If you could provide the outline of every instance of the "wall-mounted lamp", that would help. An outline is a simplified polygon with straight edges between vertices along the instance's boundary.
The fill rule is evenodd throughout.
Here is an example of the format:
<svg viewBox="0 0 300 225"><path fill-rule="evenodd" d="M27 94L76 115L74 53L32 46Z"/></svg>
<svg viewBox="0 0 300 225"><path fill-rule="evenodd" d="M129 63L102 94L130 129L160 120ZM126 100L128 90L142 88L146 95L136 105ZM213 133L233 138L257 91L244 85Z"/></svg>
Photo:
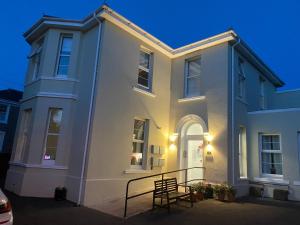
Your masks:
<svg viewBox="0 0 300 225"><path fill-rule="evenodd" d="M169 138L170 142L169 149L172 151L176 150L177 147L175 141L176 143L176 141L178 137L178 133L173 133L172 136L171 134Z"/></svg>
<svg viewBox="0 0 300 225"><path fill-rule="evenodd" d="M208 155L211 155L212 153L213 148L211 144L212 140L213 140L213 136L212 135L208 133L204 133L205 140L207 141L206 150Z"/></svg>
<svg viewBox="0 0 300 225"><path fill-rule="evenodd" d="M175 142L176 141L178 137L178 133L173 133L172 136L171 134L169 138L170 142Z"/></svg>

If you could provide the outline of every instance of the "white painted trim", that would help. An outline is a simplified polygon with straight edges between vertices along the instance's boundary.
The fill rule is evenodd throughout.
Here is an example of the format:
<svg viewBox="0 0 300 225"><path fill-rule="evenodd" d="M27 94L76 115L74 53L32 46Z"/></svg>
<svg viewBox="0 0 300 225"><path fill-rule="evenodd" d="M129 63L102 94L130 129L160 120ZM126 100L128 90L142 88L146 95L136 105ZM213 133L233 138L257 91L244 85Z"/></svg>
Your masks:
<svg viewBox="0 0 300 225"><path fill-rule="evenodd" d="M257 182L266 183L281 184L285 185L289 185L291 183L289 182L291 181L278 178L264 177L254 177L254 179L253 180Z"/></svg>
<svg viewBox="0 0 300 225"><path fill-rule="evenodd" d="M284 109L279 109L267 110L263 110L248 112L249 115L262 114L274 113L289 112L295 112L300 111L300 108L288 108Z"/></svg>
<svg viewBox="0 0 300 225"><path fill-rule="evenodd" d="M33 168L50 169L62 170L66 170L69 168L65 166L53 165L36 164L30 164L19 162L14 162L10 161L9 164L14 166L18 166L28 168Z"/></svg>
<svg viewBox="0 0 300 225"><path fill-rule="evenodd" d="M69 99L76 100L78 99L78 96L73 94L65 93L46 92L40 92L38 93L37 94L37 95L26 98L21 100L20 102L23 103L34 98L40 97L57 98Z"/></svg>
<svg viewBox="0 0 300 225"><path fill-rule="evenodd" d="M276 91L277 94L279 94L291 92L298 92L299 91L300 93L300 88L298 88L296 89L284 90L280 91Z"/></svg>
<svg viewBox="0 0 300 225"><path fill-rule="evenodd" d="M135 87L134 85L133 90L135 91L143 94L154 98L157 96L155 94L148 91L142 89L138 87Z"/></svg>
<svg viewBox="0 0 300 225"><path fill-rule="evenodd" d="M153 172L150 170L136 169L128 169L124 171L124 174L145 174L146 173L147 174Z"/></svg>
<svg viewBox="0 0 300 225"><path fill-rule="evenodd" d="M179 103L186 102L196 101L201 100L203 100L207 97L205 96L197 96L195 97L189 97L178 99L178 101Z"/></svg>
<svg viewBox="0 0 300 225"><path fill-rule="evenodd" d="M32 81L26 83L25 85L26 86L24 87L29 86L41 80L49 80L60 81L75 82L79 82L79 80L78 79L65 77L59 76L42 76Z"/></svg>
<svg viewBox="0 0 300 225"><path fill-rule="evenodd" d="M295 181L294 180L293 185L298 186L300 186L300 181Z"/></svg>

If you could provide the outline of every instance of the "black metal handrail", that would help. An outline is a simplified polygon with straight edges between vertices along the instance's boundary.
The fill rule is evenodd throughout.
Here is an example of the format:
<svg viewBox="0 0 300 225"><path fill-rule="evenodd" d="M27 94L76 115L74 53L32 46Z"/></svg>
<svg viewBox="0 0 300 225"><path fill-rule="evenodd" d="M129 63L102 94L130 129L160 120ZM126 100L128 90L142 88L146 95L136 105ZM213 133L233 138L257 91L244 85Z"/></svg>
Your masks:
<svg viewBox="0 0 300 225"><path fill-rule="evenodd" d="M178 184L186 184L193 181L204 181L205 179L203 178L187 180L188 170L197 169L203 169L205 172L205 167L192 167L190 168L181 169L177 170L169 171L161 173L155 174L150 175L132 179L127 182L126 189L125 207L124 210L124 217L126 217L127 213L127 206L128 200L134 198L144 195L148 194L154 191L154 189L149 191L144 192L130 196L128 196L129 184L135 181L141 180L153 177L161 176L161 180L164 180L164 175L168 174L181 172L184 171L185 173L185 181ZM204 172L203 175L204 177Z"/></svg>

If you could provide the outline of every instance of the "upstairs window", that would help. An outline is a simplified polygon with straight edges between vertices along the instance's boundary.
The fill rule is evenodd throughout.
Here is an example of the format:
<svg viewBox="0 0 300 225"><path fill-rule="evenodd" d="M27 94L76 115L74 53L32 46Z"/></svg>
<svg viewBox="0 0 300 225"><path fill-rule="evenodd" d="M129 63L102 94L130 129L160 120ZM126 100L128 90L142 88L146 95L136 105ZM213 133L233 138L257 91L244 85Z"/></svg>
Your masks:
<svg viewBox="0 0 300 225"><path fill-rule="evenodd" d="M58 146L58 142L60 134L61 129L62 117L62 109L58 108L50 108L49 110L48 119L47 130L45 143L44 150L44 157L43 159L45 164L54 164L55 158L56 160L56 155Z"/></svg>
<svg viewBox="0 0 300 225"><path fill-rule="evenodd" d="M238 97L241 99L245 100L245 96L246 92L245 87L246 77L244 69L244 62L240 57L238 60Z"/></svg>
<svg viewBox="0 0 300 225"><path fill-rule="evenodd" d="M138 86L142 88L143 89L151 91L152 86L152 82L151 67L152 55L150 52L143 49L141 50L140 51L139 61L138 74Z"/></svg>
<svg viewBox="0 0 300 225"><path fill-rule="evenodd" d="M7 123L9 114L9 107L10 109L9 105L5 104L0 104L0 123Z"/></svg>
<svg viewBox="0 0 300 225"><path fill-rule="evenodd" d="M260 78L260 95L259 100L260 98L259 102L260 100L260 107L261 109L265 109L266 105L265 107L265 80L262 78Z"/></svg>
<svg viewBox="0 0 300 225"><path fill-rule="evenodd" d="M275 135L261 134L261 166L262 174L265 175L282 175L282 154L280 142L280 135Z"/></svg>
<svg viewBox="0 0 300 225"><path fill-rule="evenodd" d="M201 65L201 58L199 57L191 59L190 59L186 61L185 83L185 97L191 97L200 96L200 85Z"/></svg>
<svg viewBox="0 0 300 225"><path fill-rule="evenodd" d="M147 144L147 138L146 140L147 132L147 120L135 119L134 122L133 138L132 147L131 166L131 167L137 169L142 169L144 159L145 151Z"/></svg>
<svg viewBox="0 0 300 225"><path fill-rule="evenodd" d="M33 80L38 79L36 78L40 77L40 70L41 58L43 47L44 40L43 38L39 40L37 44L37 48L35 52L35 54L33 58L34 68L33 76Z"/></svg>
<svg viewBox="0 0 300 225"><path fill-rule="evenodd" d="M70 36L62 36L61 39L60 44L60 48L58 57L57 70L57 75L60 76L66 77L68 74L69 69L70 61L72 46L72 37Z"/></svg>

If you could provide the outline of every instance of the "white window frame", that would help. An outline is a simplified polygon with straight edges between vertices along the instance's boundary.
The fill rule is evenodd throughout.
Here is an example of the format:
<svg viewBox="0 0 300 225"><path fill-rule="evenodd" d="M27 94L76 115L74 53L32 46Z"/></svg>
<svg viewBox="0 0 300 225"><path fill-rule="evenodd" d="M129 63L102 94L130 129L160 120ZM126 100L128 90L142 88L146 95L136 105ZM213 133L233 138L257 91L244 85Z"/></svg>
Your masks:
<svg viewBox="0 0 300 225"><path fill-rule="evenodd" d="M139 62L138 69L144 70L143 71L148 73L148 86L144 86L144 85L138 83L138 79L137 82L137 86L144 90L149 91L147 92L152 92L152 90L153 74L153 52L143 47L141 47L139 51L139 55L142 52L148 54L149 56L149 68L146 68L140 65L140 63ZM136 78L139 78L139 73L138 71L138 77ZM140 55L139 56L140 58Z"/></svg>
<svg viewBox="0 0 300 225"><path fill-rule="evenodd" d="M63 114L63 110L62 108L51 107L48 109L48 113L47 124L45 134L43 147L42 162L43 165L47 165L51 166L56 164L55 163L57 156L58 149L60 137L61 135L61 126L59 133L49 133L49 127L51 116L51 110L55 109L60 110L61 110ZM46 152L47 143L48 135L54 135L58 136L58 142L56 148L56 155L55 160L46 160L44 159ZM63 117L62 118L63 120Z"/></svg>
<svg viewBox="0 0 300 225"><path fill-rule="evenodd" d="M59 42L59 47L58 49L56 63L55 76L61 78L65 78L69 76L69 69L71 64L71 60L72 50L71 48L70 54L66 55L61 53L62 49L63 42L64 38L71 38L72 40L72 47L73 45L73 34L61 34ZM59 67L60 59L62 56L66 56L70 57L70 58L68 66L68 73L66 74L59 74Z"/></svg>
<svg viewBox="0 0 300 225"><path fill-rule="evenodd" d="M279 153L281 154L282 166L282 173L283 173L283 158L282 147L282 143L281 134L277 133L259 133L259 148L260 172L261 177L273 178L277 179L281 179L283 178L283 174L271 174L267 173L263 173L262 168L262 153ZM279 142L280 150L262 150L262 136L271 136L274 135L279 136Z"/></svg>
<svg viewBox="0 0 300 225"><path fill-rule="evenodd" d="M242 58L239 57L238 60L238 92L238 96L236 96L242 100L245 100L246 98L246 77L244 68L245 62Z"/></svg>
<svg viewBox="0 0 300 225"><path fill-rule="evenodd" d="M5 105L6 106L6 110L5 119L4 120L0 120L0 123L5 124L9 123L8 122L9 115L10 111L10 105L5 103L0 102L0 105Z"/></svg>
<svg viewBox="0 0 300 225"><path fill-rule="evenodd" d="M143 143L142 161L142 165L131 165L131 159L130 162L130 169L139 170L146 170L147 154L148 144L149 126L149 120L145 119L140 119L142 118L135 117L133 121L135 122L135 120L143 121L144 123L144 135L143 140L140 140L132 138L132 142L131 146L133 146L133 143ZM134 126L133 129L132 136L134 133ZM131 152L131 156L133 153L132 148Z"/></svg>
<svg viewBox="0 0 300 225"><path fill-rule="evenodd" d="M240 126L239 129L239 144L238 148L239 160L239 173L240 179L246 179L247 177L247 134L246 127L242 126Z"/></svg>
<svg viewBox="0 0 300 225"><path fill-rule="evenodd" d="M197 95L188 95L188 79L191 78L196 78L200 79L201 77L201 68L200 66L200 71L199 75L189 76L189 64L190 62L195 60L200 59L200 64L202 67L202 59L201 55L197 55L197 56L190 58L186 59L185 62L184 80L184 98L188 98L197 97L201 96L201 94Z"/></svg>
<svg viewBox="0 0 300 225"><path fill-rule="evenodd" d="M33 54L29 57L32 59L34 68L33 69L32 81L36 80L41 76L40 72L41 66L42 53L44 44L44 37L42 37L35 43L37 43L37 47ZM38 61L36 61L37 59L38 57Z"/></svg>
<svg viewBox="0 0 300 225"><path fill-rule="evenodd" d="M260 108L262 109L266 109L265 94L265 78L264 80L261 76L259 79L260 91Z"/></svg>

